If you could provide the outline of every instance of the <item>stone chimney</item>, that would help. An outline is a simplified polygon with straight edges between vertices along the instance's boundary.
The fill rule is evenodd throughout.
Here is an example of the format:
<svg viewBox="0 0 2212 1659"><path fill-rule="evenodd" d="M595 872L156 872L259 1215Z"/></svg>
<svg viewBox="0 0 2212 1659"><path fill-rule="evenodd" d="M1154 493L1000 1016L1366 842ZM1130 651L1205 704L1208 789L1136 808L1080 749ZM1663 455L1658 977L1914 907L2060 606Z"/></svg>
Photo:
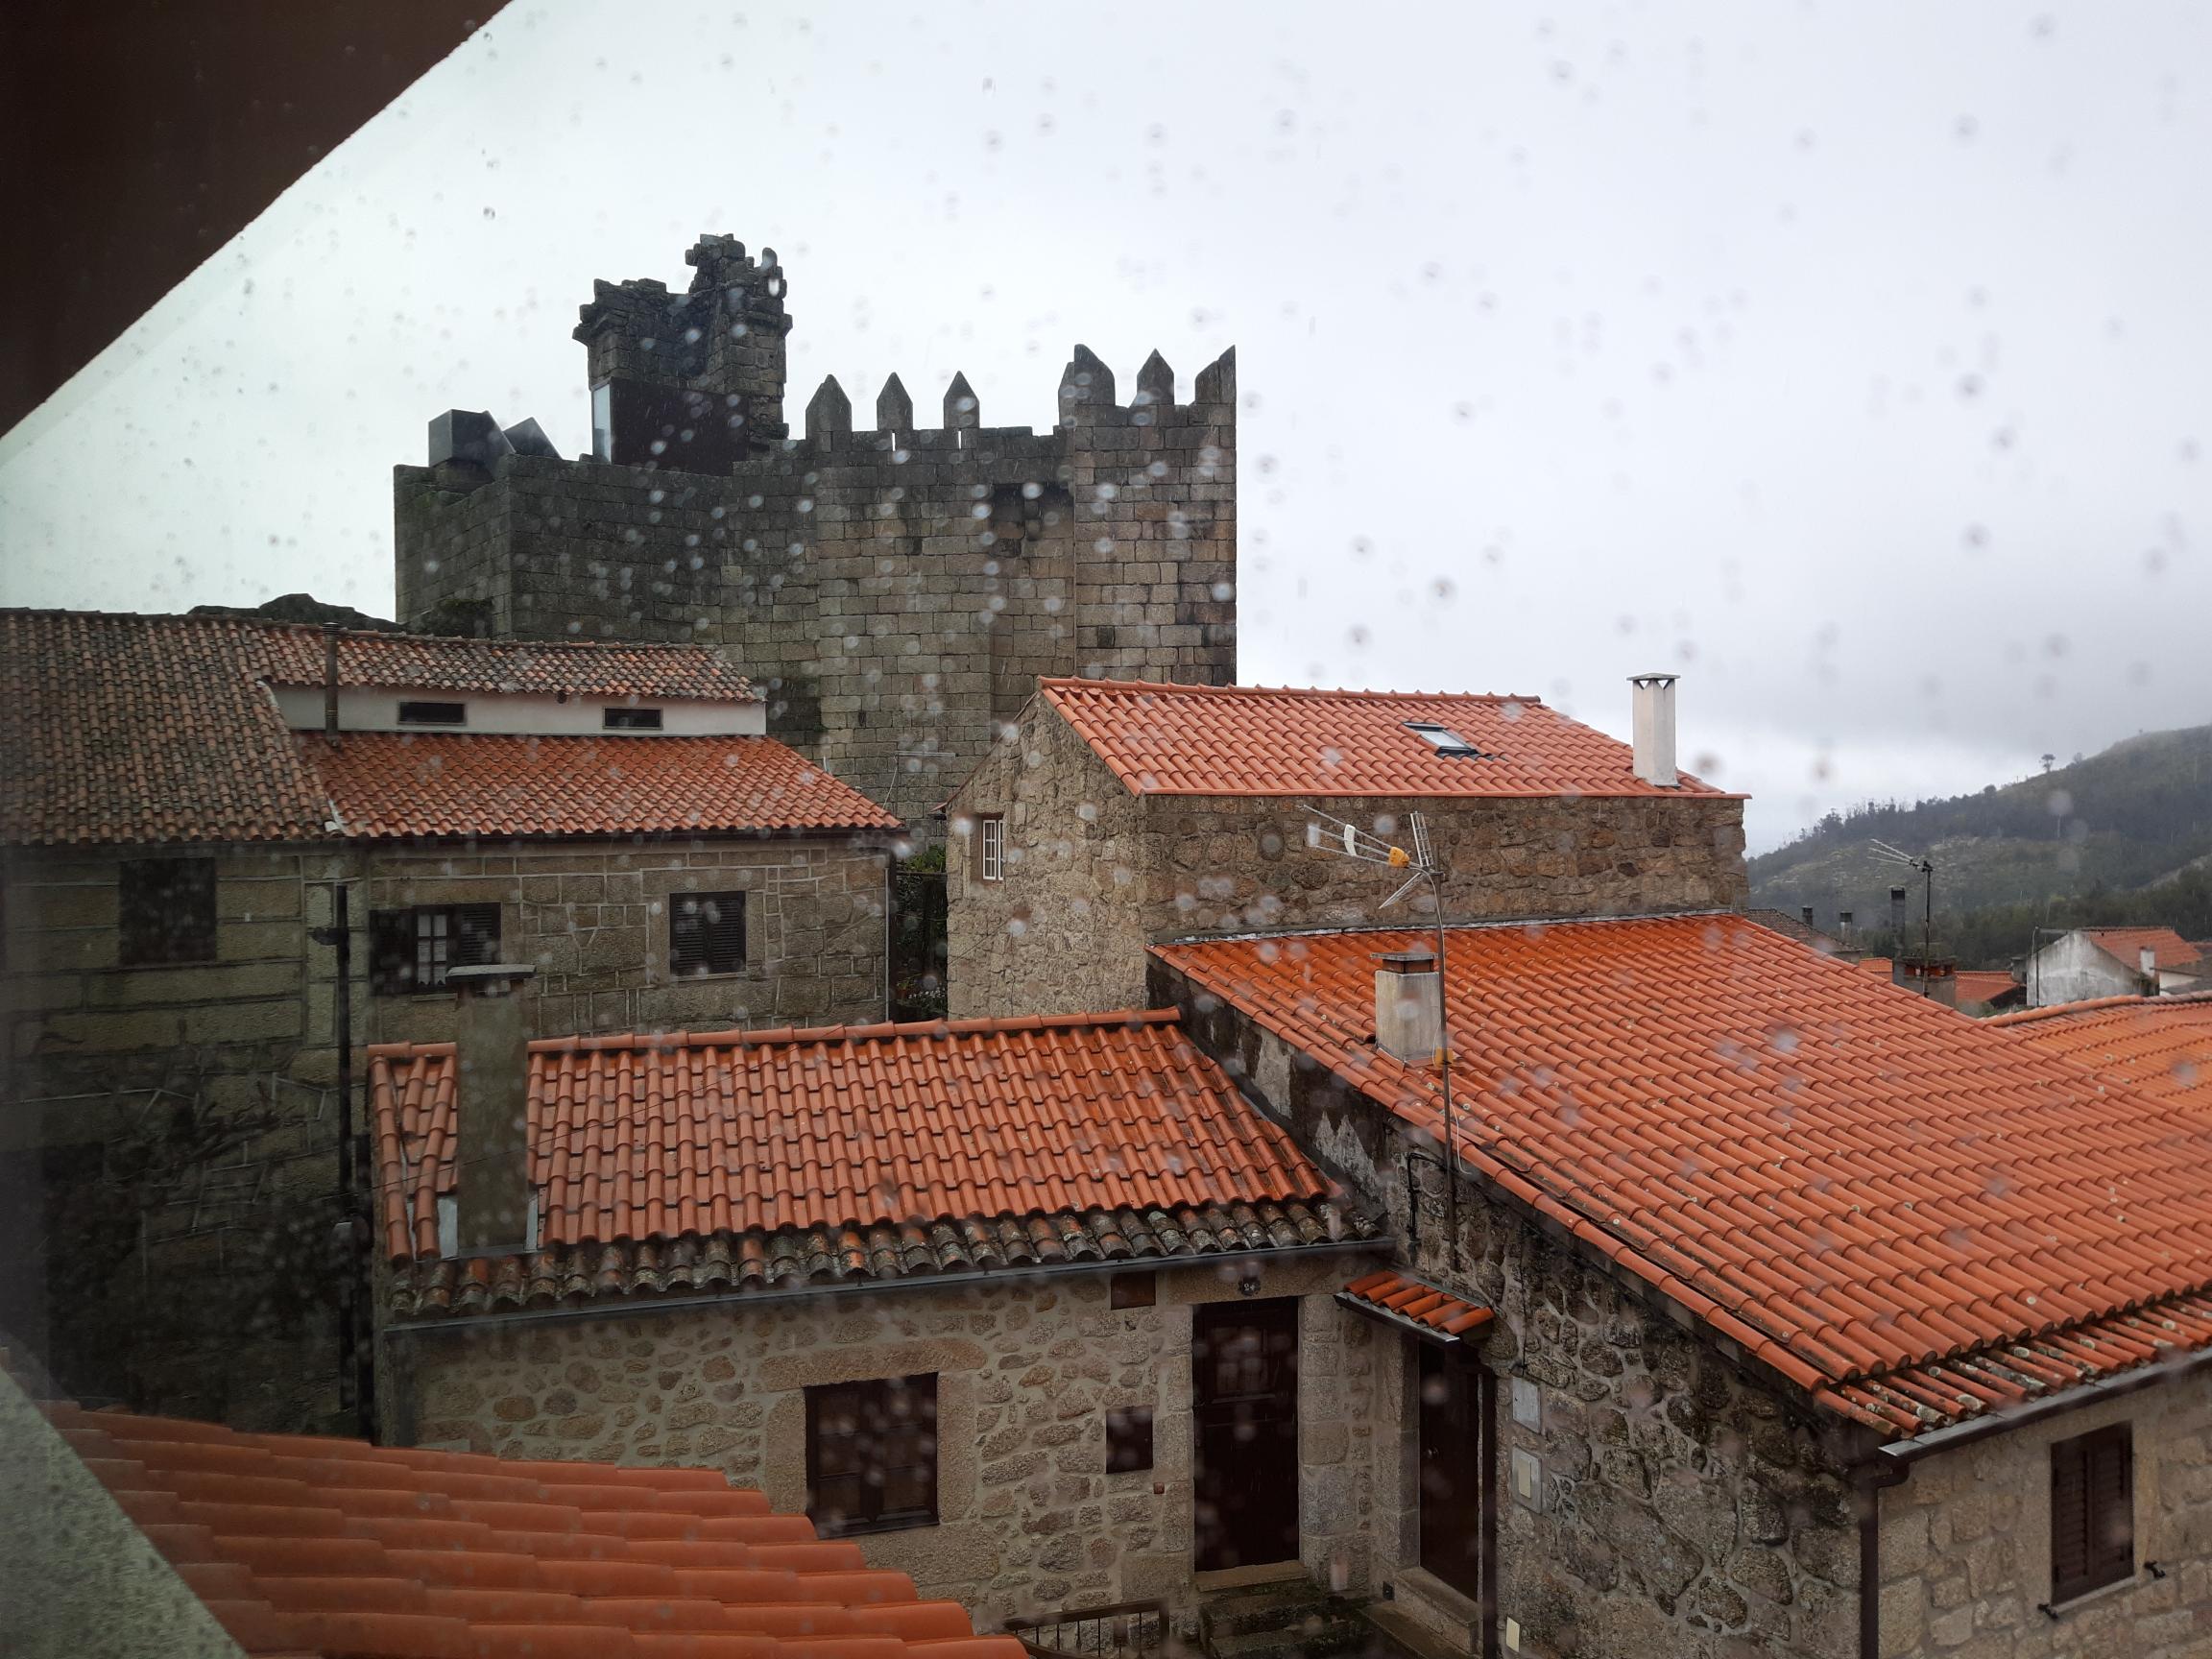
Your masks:
<svg viewBox="0 0 2212 1659"><path fill-rule="evenodd" d="M445 978L456 994L456 1241L459 1254L511 1254L531 1248L529 1214L531 1193L527 1116L528 1035L522 988L536 970L528 965L493 964L449 968Z"/></svg>
<svg viewBox="0 0 2212 1659"><path fill-rule="evenodd" d="M1665 673L1652 673L1631 676L1634 775L1656 787L1678 787L1674 689L1677 676Z"/></svg>
<svg viewBox="0 0 2212 1659"><path fill-rule="evenodd" d="M1800 906L1800 919L1803 926L1810 929L1815 928L1815 907L1810 904Z"/></svg>
<svg viewBox="0 0 2212 1659"><path fill-rule="evenodd" d="M1374 978L1377 1048L1411 1065L1431 1065L1444 1044L1440 973L1435 955L1426 948L1383 953Z"/></svg>

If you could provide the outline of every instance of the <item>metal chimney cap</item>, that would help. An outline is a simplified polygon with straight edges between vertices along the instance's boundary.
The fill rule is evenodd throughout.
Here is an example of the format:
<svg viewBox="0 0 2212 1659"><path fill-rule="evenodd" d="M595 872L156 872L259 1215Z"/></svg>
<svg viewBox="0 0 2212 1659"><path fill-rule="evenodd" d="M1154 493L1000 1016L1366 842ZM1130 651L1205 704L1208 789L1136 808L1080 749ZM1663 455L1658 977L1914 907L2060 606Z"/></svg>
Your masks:
<svg viewBox="0 0 2212 1659"><path fill-rule="evenodd" d="M1405 950L1382 952L1379 958L1384 972L1403 974L1431 973L1436 971L1436 957L1432 951L1421 947Z"/></svg>
<svg viewBox="0 0 2212 1659"><path fill-rule="evenodd" d="M1663 671L1631 674L1628 679L1631 685L1642 686L1654 685L1671 685L1679 680L1678 674Z"/></svg>
<svg viewBox="0 0 2212 1659"><path fill-rule="evenodd" d="M533 964L499 963L451 967L445 973L445 983L459 993L500 995L535 975L536 968Z"/></svg>

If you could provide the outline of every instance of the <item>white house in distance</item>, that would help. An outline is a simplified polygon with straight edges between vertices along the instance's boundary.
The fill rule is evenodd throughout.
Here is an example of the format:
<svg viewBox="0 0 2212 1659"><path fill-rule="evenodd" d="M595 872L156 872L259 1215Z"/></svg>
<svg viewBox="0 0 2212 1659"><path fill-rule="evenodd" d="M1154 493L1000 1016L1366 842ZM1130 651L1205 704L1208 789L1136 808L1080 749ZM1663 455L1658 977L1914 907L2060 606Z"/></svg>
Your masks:
<svg viewBox="0 0 2212 1659"><path fill-rule="evenodd" d="M2040 1007L2115 996L2170 995L2212 987L2197 969L2202 952L2169 927L2096 927L2072 930L2048 942L2030 958L2025 973L2028 1006Z"/></svg>

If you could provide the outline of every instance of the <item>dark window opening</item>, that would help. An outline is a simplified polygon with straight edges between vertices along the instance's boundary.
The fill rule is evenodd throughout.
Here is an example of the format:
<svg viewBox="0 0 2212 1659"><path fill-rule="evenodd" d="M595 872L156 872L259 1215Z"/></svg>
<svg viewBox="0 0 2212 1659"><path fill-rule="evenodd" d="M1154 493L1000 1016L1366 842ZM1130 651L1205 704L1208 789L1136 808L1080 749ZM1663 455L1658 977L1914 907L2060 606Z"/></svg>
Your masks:
<svg viewBox="0 0 2212 1659"><path fill-rule="evenodd" d="M381 996L423 994L443 989L449 967L486 965L499 960L500 916L497 903L427 906L373 912L372 919L372 990Z"/></svg>
<svg viewBox="0 0 2212 1659"><path fill-rule="evenodd" d="M610 707L604 710L603 727L608 730L661 731L663 724L663 710L659 708Z"/></svg>
<svg viewBox="0 0 2212 1659"><path fill-rule="evenodd" d="M402 701L398 707L398 722L403 725L461 726L466 724L466 705L460 702Z"/></svg>
<svg viewBox="0 0 2212 1659"><path fill-rule="evenodd" d="M1153 1467L1153 1411L1148 1407L1110 1409L1106 1415L1106 1473L1111 1474L1149 1469Z"/></svg>
<svg viewBox="0 0 2212 1659"><path fill-rule="evenodd" d="M2122 1424L2056 1443L2052 1448L2052 1601L2058 1604L2108 1584L2132 1578L2135 1569L2132 1525L2132 1427Z"/></svg>
<svg viewBox="0 0 2212 1659"><path fill-rule="evenodd" d="M1431 745L1438 755L1451 757L1492 758L1448 727L1436 722L1410 721L1406 723L1407 727Z"/></svg>
<svg viewBox="0 0 2212 1659"><path fill-rule="evenodd" d="M1156 1304L1156 1274L1151 1270L1114 1274L1109 1281L1109 1302L1111 1310L1150 1307Z"/></svg>
<svg viewBox="0 0 2212 1659"><path fill-rule="evenodd" d="M928 1374L806 1388L807 1512L823 1537L932 1525L937 1521L937 1377Z"/></svg>
<svg viewBox="0 0 2212 1659"><path fill-rule="evenodd" d="M675 894L670 898L669 958L671 974L680 978L741 973L746 965L745 894L739 891L709 894Z"/></svg>
<svg viewBox="0 0 2212 1659"><path fill-rule="evenodd" d="M125 859L119 870L119 961L126 967L206 963L216 959L216 879L214 860L206 858Z"/></svg>

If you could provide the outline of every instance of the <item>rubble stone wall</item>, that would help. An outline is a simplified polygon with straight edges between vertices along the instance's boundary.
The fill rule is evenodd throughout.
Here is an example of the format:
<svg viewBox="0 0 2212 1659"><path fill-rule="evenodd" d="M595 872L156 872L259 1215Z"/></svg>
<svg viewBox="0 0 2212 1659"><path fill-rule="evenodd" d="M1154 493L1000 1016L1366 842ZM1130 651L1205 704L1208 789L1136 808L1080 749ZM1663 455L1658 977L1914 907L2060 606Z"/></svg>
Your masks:
<svg viewBox="0 0 2212 1659"><path fill-rule="evenodd" d="M1521 1626L1523 1653L1545 1656L1666 1654L1671 1659L1735 1659L1751 1652L1799 1659L1851 1659L1858 1649L1858 1530L1855 1496L1836 1450L1808 1406L1760 1377L1741 1371L1661 1310L1558 1243L1473 1177L1462 1176L1456 1242L1437 1166L1416 1163L1415 1198L1408 1202L1406 1153L1436 1154L1436 1146L1227 1006L1196 996L1181 976L1155 966L1155 1001L1181 1007L1191 1036L1360 1199L1383 1212L1412 1271L1497 1312L1479 1358L1498 1378L1495 1438L1501 1615ZM1415 1617L1462 1641L1475 1608L1418 1568L1417 1421L1406 1370L1416 1362L1401 1342L1383 1342L1375 1364L1374 1572ZM1528 1459L1529 1493L1517 1492L1515 1456Z"/></svg>
<svg viewBox="0 0 2212 1659"><path fill-rule="evenodd" d="M1304 812L1296 801L1133 795L1041 698L959 792L950 815L948 865L950 1012L955 1018L1139 1006L1144 988L1143 943L1217 933L1370 925L1398 880L1387 870L1307 850ZM1330 800L1331 813L1403 839L1406 811L1418 807L1448 871L1443 907L1454 921L1627 915L1734 907L1747 902L1741 801L1684 797L1558 800ZM992 812L1005 816L1005 879L988 883L977 877L974 821ZM1433 914L1426 894L1414 894L1395 915L1412 921Z"/></svg>
<svg viewBox="0 0 2212 1659"><path fill-rule="evenodd" d="M2126 1653L2133 1659L2181 1659L2212 1652L2212 1396L2199 1373L2045 1420L1920 1461L1902 1484L1880 1491L1881 1647L1887 1659L1925 1654L1958 1655L1960 1659L2059 1659ZM2051 1600L2050 1448L2053 1442L2120 1423L2131 1424L2134 1452L2134 1541L2138 1570L2132 1580L2094 1592L2048 1615L2040 1609Z"/></svg>
<svg viewBox="0 0 2212 1659"><path fill-rule="evenodd" d="M1262 1297L1301 1297L1300 1428L1302 1555L1318 1578L1358 1588L1366 1582L1374 1338L1330 1297L1369 1257L1330 1252L1313 1257L1160 1269L1155 1307L1111 1310L1108 1273L1068 1273L941 1288L920 1286L748 1306L740 1297L710 1307L537 1324L387 1332L382 1342L389 1430L399 1443L464 1448L516 1457L708 1465L794 1512L805 1503L805 1389L813 1384L931 1372L939 1376L938 1524L855 1537L871 1565L913 1574L924 1596L958 1599L986 1629L1005 1619L1158 1598L1186 1617L1192 1606L1191 1307L1238 1298L1237 1278L1257 1270ZM1105 1411L1124 1406L1153 1408L1154 1467L1106 1474Z"/></svg>

